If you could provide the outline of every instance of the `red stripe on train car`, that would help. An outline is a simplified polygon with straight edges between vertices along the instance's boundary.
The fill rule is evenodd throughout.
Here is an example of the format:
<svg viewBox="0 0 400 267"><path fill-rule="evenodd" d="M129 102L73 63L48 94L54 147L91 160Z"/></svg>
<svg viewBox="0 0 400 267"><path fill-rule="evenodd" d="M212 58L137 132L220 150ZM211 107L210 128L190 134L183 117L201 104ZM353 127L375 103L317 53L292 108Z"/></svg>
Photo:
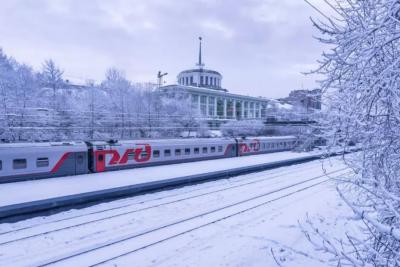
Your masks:
<svg viewBox="0 0 400 267"><path fill-rule="evenodd" d="M224 153L224 156L228 156L227 155L233 156L232 155L228 153L231 153L233 145L232 144L228 144Z"/></svg>
<svg viewBox="0 0 400 267"><path fill-rule="evenodd" d="M64 154L63 155L56 164L51 171L51 173L56 173L62 165L64 162L68 157L71 153L72 152L68 152Z"/></svg>

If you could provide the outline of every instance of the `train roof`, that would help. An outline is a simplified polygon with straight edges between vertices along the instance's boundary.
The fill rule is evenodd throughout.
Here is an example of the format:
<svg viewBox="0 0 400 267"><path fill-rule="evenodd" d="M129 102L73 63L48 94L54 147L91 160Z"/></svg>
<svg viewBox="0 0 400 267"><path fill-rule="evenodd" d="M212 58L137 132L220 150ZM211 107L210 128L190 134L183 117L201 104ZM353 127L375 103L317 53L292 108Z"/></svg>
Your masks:
<svg viewBox="0 0 400 267"><path fill-rule="evenodd" d="M130 144L140 144L153 143L166 144L170 145L176 143L176 144L197 143L201 144L204 143L230 142L235 142L235 138L182 138L180 139L144 139L126 140L104 141L97 141L89 142L93 145L106 145L113 144L117 145ZM275 136L271 137L265 136L260 137L246 137L244 140L256 139L261 140L290 140L297 138L294 136ZM241 139L240 137L236 139Z"/></svg>
<svg viewBox="0 0 400 267"><path fill-rule="evenodd" d="M79 141L68 141L64 142L45 142L17 143L0 143L0 149L13 148L17 148L36 147L47 147L45 148L54 147L86 147L86 143Z"/></svg>
<svg viewBox="0 0 400 267"><path fill-rule="evenodd" d="M146 139L124 140L120 140L112 142L110 141L96 141L88 142L94 145L98 145L121 144L119 145L128 144L137 144L156 143L169 145L176 144L185 144L200 143L198 144L225 142L223 143L235 142L234 138L184 138L179 139ZM86 147L85 142L81 141L65 141L63 142L43 142L9 143L0 143L0 149L14 148L37 147L48 147L46 148L55 147ZM241 140L259 139L257 140L287 140L296 139L296 136L264 136L258 137L247 137ZM239 140L242 138L236 138Z"/></svg>
<svg viewBox="0 0 400 267"><path fill-rule="evenodd" d="M120 140L113 142L99 141L89 142L93 145L106 145L113 144L117 145L132 144L143 144L150 143L154 144L154 143L170 145L173 144L186 144L190 143L191 144L195 142L196 143L207 143L228 142L234 142L236 141L232 138L189 138L185 139L147 139L125 140Z"/></svg>

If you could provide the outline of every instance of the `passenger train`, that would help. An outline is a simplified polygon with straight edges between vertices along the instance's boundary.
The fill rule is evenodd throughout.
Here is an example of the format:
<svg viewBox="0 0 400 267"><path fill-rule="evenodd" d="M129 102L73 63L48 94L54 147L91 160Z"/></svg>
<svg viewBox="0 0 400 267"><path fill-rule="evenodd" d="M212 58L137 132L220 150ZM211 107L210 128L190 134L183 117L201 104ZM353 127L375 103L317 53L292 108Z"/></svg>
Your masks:
<svg viewBox="0 0 400 267"><path fill-rule="evenodd" d="M117 141L63 142L33 143L0 143L0 183L74 175L132 168L194 161L236 157L289 150L293 149L297 144L297 139L293 136L276 137L238 138L182 139L148 140Z"/></svg>

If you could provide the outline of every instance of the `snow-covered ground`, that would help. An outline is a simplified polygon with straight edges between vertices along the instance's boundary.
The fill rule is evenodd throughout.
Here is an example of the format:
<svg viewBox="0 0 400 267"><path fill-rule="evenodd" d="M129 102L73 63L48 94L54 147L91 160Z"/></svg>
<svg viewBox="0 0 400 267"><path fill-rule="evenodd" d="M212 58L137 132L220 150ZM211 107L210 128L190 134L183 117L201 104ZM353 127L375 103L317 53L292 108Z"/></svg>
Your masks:
<svg viewBox="0 0 400 267"><path fill-rule="evenodd" d="M0 207L10 205L64 196L113 188L139 184L173 178L231 169L235 168L275 162L290 159L306 157L323 153L319 151L299 153L291 152L282 152L242 157L211 160L168 165L133 169L110 172L72 176L41 180L27 181L15 183L0 184Z"/></svg>
<svg viewBox="0 0 400 267"><path fill-rule="evenodd" d="M304 221L307 212L310 217L324 216L325 220L318 220L321 228L340 233L349 227L342 214L348 213L335 191L334 182L325 176L325 171L332 177L342 176L349 171L339 161L332 159L332 165L324 164L324 171L321 167L321 162L317 161L217 181L110 202L79 210L73 210L46 217L35 218L17 223L0 225L0 266L41 266L54 264L56 266L92 266L97 264L107 266L278 266L270 250L274 251L275 258L284 266L326 266L320 259L327 257L314 250L298 227L298 221Z"/></svg>

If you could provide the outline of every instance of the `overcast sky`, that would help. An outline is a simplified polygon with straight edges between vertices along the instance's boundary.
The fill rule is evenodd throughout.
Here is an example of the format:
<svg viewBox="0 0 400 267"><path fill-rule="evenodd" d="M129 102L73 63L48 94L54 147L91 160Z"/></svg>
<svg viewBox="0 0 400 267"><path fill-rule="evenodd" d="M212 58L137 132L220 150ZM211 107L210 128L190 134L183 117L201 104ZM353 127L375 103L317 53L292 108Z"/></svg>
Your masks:
<svg viewBox="0 0 400 267"><path fill-rule="evenodd" d="M139 82L156 81L156 74L159 69L169 73L166 79L168 83L175 83L177 74L182 70L193 67L197 61L198 45L198 36L202 36L204 40L203 59L207 67L221 72L223 76L223 86L231 92L236 93L277 98L285 96L294 89L315 87L315 77L305 76L300 73L314 68L323 48L312 36L316 33L309 20L309 16L318 17L317 13L302 0L242 0L238 1L226 0L8 0L1 3L0 14L0 45L6 54L39 70L44 59L52 58L65 72L66 77L83 80L87 79L102 80L106 69L113 66L125 71L126 75L130 80ZM320 8L325 9L320 0L309 0Z"/></svg>

